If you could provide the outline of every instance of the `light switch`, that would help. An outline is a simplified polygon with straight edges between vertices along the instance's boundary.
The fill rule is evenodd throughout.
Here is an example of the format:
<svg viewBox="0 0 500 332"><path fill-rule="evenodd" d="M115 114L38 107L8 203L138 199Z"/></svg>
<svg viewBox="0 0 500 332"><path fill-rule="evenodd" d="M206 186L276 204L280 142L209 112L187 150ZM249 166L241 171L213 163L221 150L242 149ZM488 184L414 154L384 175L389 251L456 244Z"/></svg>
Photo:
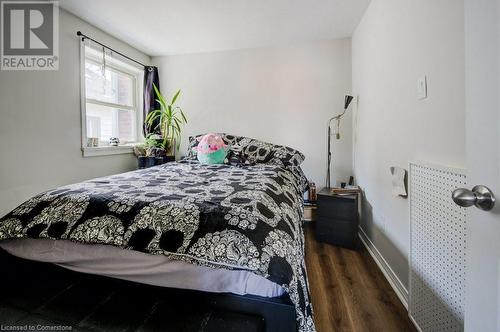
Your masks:
<svg viewBox="0 0 500 332"><path fill-rule="evenodd" d="M427 98L427 80L425 75L418 79L417 86L417 98L421 100Z"/></svg>

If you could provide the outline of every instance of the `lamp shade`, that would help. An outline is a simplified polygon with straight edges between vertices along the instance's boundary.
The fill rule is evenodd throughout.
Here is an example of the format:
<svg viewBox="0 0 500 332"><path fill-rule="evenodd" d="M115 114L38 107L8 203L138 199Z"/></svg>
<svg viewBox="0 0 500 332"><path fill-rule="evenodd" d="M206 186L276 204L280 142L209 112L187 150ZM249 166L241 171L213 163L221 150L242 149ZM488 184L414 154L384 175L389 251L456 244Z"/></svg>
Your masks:
<svg viewBox="0 0 500 332"><path fill-rule="evenodd" d="M349 105L353 99L353 96L347 95L346 94L345 99L344 109L346 109L350 106Z"/></svg>

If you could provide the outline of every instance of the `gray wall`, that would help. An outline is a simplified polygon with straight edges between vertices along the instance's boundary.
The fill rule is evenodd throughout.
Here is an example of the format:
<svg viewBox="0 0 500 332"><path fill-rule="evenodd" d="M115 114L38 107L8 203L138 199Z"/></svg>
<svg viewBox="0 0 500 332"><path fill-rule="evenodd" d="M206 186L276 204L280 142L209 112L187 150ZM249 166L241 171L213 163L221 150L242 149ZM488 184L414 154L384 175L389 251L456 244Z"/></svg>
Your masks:
<svg viewBox="0 0 500 332"><path fill-rule="evenodd" d="M418 160L460 168L465 168L464 32L463 1L452 0L430 1L396 0L372 0L353 36L352 46L353 60L353 92L359 99L354 116L354 173L365 194L362 227L404 285L408 285L409 222L408 199L394 196L391 192L390 166L407 167L409 161ZM428 88L428 99L417 100L417 78L427 74Z"/></svg>
<svg viewBox="0 0 500 332"><path fill-rule="evenodd" d="M306 175L320 187L324 185L326 168L326 125L329 118L343 110L344 94L351 91L351 39L337 39L272 47L160 57L156 57L152 60L159 65L162 91L169 96L177 89L183 89L179 101L190 121L184 131L182 152L184 152L187 136L207 132L225 132L252 137L298 149L307 156L303 166ZM334 142L334 180L347 180L352 173L351 141L352 133L351 112L348 112L341 125L342 139Z"/></svg>
<svg viewBox="0 0 500 332"><path fill-rule="evenodd" d="M108 35L65 11L60 10L60 69L56 71L0 71L0 212L2 216L31 196L54 187L100 176L132 170L135 166L135 160L132 154L83 158L81 150L80 103L80 87L79 42L75 32L80 30L141 61L149 63L150 57Z"/></svg>

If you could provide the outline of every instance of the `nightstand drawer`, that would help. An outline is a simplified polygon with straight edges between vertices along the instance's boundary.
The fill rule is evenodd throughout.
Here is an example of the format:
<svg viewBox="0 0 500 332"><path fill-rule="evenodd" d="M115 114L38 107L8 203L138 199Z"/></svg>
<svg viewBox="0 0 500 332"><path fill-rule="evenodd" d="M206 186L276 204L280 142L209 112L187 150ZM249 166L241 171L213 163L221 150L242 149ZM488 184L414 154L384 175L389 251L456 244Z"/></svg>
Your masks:
<svg viewBox="0 0 500 332"><path fill-rule="evenodd" d="M357 200L351 198L335 197L334 198L325 196L324 198L320 196L318 200L318 204L317 215L332 218L345 220L349 220L357 218L358 209L357 208Z"/></svg>
<svg viewBox="0 0 500 332"><path fill-rule="evenodd" d="M336 219L334 220L326 217L318 216L316 227L316 238L318 241L350 248L354 248L355 246L358 229L358 223L353 220L342 220Z"/></svg>

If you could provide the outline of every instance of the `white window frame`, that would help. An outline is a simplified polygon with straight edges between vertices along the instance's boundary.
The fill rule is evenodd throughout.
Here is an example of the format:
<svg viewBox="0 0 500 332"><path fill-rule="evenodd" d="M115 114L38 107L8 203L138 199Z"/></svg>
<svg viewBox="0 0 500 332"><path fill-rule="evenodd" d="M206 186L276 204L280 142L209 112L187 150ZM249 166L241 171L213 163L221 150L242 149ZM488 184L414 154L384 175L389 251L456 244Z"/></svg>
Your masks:
<svg viewBox="0 0 500 332"><path fill-rule="evenodd" d="M134 110L136 114L135 125L135 130L136 142L127 142L118 146L112 146L106 145L95 147L87 147L87 124L86 107L87 101L86 94L85 65L87 58L99 63L99 53L102 58L102 50L93 49L86 41L80 41L80 81L81 89L80 93L81 97L81 147L84 157L133 153L133 146L143 141L142 129L143 119L142 113L143 95L143 87L141 83L143 80L143 68L131 63L119 60L107 55L106 58L106 66L112 70L132 77L135 87L136 93L133 97L133 106L129 107L112 103L89 99L93 104L122 109ZM90 50L90 54L87 54L86 46Z"/></svg>

